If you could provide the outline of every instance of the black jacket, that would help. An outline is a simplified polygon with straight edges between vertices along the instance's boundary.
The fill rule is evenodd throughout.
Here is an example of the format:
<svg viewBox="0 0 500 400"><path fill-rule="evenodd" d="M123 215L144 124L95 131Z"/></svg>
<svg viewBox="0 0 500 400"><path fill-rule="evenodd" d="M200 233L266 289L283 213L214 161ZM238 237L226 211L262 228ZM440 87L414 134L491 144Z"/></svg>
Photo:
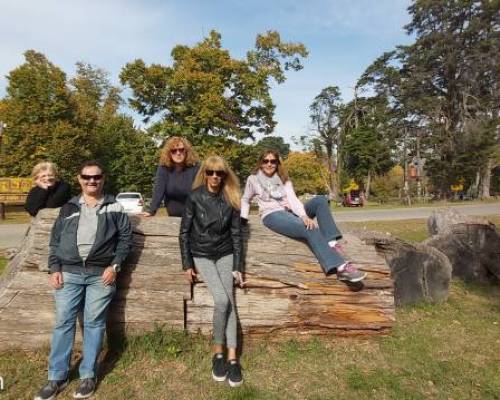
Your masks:
<svg viewBox="0 0 500 400"><path fill-rule="evenodd" d="M84 271L92 275L101 275L106 267L116 264L121 265L130 251L132 242L132 231L129 219L122 206L116 202L113 196L106 195L103 202L98 211L98 221L95 241L84 263L79 254L77 243L77 235L80 212L79 196L73 198L62 207L52 229L50 241L49 266L50 272L61 272L59 271L78 273Z"/></svg>
<svg viewBox="0 0 500 400"><path fill-rule="evenodd" d="M181 249L183 269L194 268L193 257L207 258L216 260L226 255L233 254L233 271L241 271L242 257L242 245L240 225L240 212L227 203L222 193L215 194L208 191L205 186L201 186L190 193L187 199L181 223L179 240Z"/></svg>
<svg viewBox="0 0 500 400"><path fill-rule="evenodd" d="M60 207L69 201L71 197L71 188L67 183L61 180L57 182L55 186L49 189L43 189L37 186L33 187L28 194L25 205L26 210L32 217L36 216L39 210L45 208L55 208Z"/></svg>

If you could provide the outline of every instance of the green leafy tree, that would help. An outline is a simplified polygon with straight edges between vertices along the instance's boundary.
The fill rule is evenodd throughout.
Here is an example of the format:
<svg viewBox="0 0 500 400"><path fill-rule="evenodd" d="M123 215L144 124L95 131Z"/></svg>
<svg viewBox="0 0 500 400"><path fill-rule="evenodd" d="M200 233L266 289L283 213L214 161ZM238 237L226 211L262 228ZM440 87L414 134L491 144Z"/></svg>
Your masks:
<svg viewBox="0 0 500 400"><path fill-rule="evenodd" d="M306 48L301 44L283 42L278 32L270 31L263 35L257 35L255 49L248 51L246 59L234 59L227 50L222 48L221 35L214 30L207 37L193 47L178 45L171 52L173 62L171 66L155 64L148 66L140 59L127 64L123 69L120 75L121 82L131 88L133 95L129 100L131 107L143 115L146 121L153 117L159 118L163 137L179 133L186 136L196 145L210 143L210 136L233 139L239 142L245 139L253 138L254 132L271 133L276 124L273 118L275 108L270 95L270 86L273 79L278 84L285 81L285 70L298 70L302 68L300 59L307 56Z"/></svg>
<svg viewBox="0 0 500 400"><path fill-rule="evenodd" d="M276 150L280 154L281 158L286 159L290 151L290 145L284 141L283 137L273 136L266 136L260 140L256 145L259 151L270 148Z"/></svg>
<svg viewBox="0 0 500 400"><path fill-rule="evenodd" d="M394 51L384 54L367 69L360 80L359 84L389 98L393 107L401 113L406 122L417 126L428 161L426 165L430 177L443 195L450 195L450 184L461 178L472 182L491 160L494 147L498 142L499 89L498 91L499 71L498 1L453 0L439 1L417 0L408 8L413 20L406 26L407 33L416 36L415 43L408 46L399 46ZM469 157L470 146L479 152L477 157Z"/></svg>
<svg viewBox="0 0 500 400"><path fill-rule="evenodd" d="M344 145L345 156L344 156L346 168L348 172L364 190L367 198L370 191L370 187L371 177L376 175L385 173L392 165L390 150L386 145L379 132L373 128L365 126L360 127L352 130L346 137L346 141Z"/></svg>
<svg viewBox="0 0 500 400"><path fill-rule="evenodd" d="M338 180L336 177L336 171L338 167L338 160L339 150L342 142L341 115L343 105L338 86L330 86L323 89L310 106L310 116L316 136L309 138L310 144L318 154L325 154L329 175L329 189L331 194L334 198L338 198Z"/></svg>
<svg viewBox="0 0 500 400"><path fill-rule="evenodd" d="M42 54L31 50L24 53L25 61L22 65L10 72L7 77L8 83L5 97L2 101L0 120L7 124L6 134L9 140L3 143L0 167L2 175L13 176L29 176L32 167L36 160L50 158L54 149L54 144L61 141L67 144L67 153L70 158L75 152L75 146L69 141L69 137L74 136L75 132L72 125L73 111L71 100L71 94L66 84L66 75L61 69L54 65Z"/></svg>
<svg viewBox="0 0 500 400"><path fill-rule="evenodd" d="M30 50L25 53L25 62L9 74L8 79L7 95L0 101L0 119L6 123L8 127L5 131L9 141L2 141L2 156L0 160L0 172L5 176L28 176L34 164L43 160L50 160L58 165L62 177L76 187L75 175L80 164L85 160L97 158L104 162L109 171L107 191L116 192L124 189L145 191L150 187L154 174L157 150L152 138L135 129L131 118L119 113L121 101L119 90L111 85L106 72L83 63L78 63L76 74L69 82L64 72L48 60L43 54Z"/></svg>

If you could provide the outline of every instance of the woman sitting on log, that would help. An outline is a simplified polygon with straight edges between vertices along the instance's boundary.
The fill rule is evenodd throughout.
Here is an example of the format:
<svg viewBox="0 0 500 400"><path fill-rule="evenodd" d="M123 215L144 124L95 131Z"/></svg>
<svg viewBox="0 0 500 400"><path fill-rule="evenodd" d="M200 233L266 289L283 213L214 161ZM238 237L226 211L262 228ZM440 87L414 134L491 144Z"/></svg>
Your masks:
<svg viewBox="0 0 500 400"><path fill-rule="evenodd" d="M237 320L233 289L233 280L242 287L241 264L242 245L240 230L240 191L238 179L222 158L213 156L206 159L195 178L192 191L188 197L182 218L180 232L180 242L183 268L186 272L189 281L193 282L196 276L195 270L200 273L214 300L213 329L214 340L212 374L214 380L223 381L227 378L231 387L239 386L243 381L240 367L237 357ZM227 363L224 357L224 336L228 352Z"/></svg>
<svg viewBox="0 0 500 400"><path fill-rule="evenodd" d="M199 168L196 156L189 141L183 137L173 136L167 140L161 151L159 165L157 169L155 182L151 204L148 212L141 213L144 216L153 216L163 201L166 207L168 215L178 217L182 216L186 199L191 190L194 179Z"/></svg>
<svg viewBox="0 0 500 400"><path fill-rule="evenodd" d="M27 196L25 207L26 210L31 216L35 217L39 211L44 208L55 208L60 207L68 202L71 197L71 189L69 185L62 180L58 178L57 168L55 164L51 162L39 162L33 169L31 175L35 182L36 186L31 189Z"/></svg>
<svg viewBox="0 0 500 400"><path fill-rule="evenodd" d="M259 206L259 213L264 225L275 232L296 239L305 240L318 260L326 275L336 272L338 280L353 282L358 282L365 278L366 274L360 271L338 253L342 250L338 242L342 236L333 219L327 198L323 196L316 196L303 205L297 197L294 191L293 186L280 160L279 155L275 150L267 149L261 155L253 174L249 176L241 202L241 215L243 224L248 221L250 202L255 196ZM317 223L312 219L316 217Z"/></svg>

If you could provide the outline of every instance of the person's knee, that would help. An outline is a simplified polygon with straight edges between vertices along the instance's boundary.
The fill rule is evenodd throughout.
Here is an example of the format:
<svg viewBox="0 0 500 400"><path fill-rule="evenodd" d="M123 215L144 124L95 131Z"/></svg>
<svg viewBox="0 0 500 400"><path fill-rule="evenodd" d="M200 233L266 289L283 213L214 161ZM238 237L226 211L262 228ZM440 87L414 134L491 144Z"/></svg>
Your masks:
<svg viewBox="0 0 500 400"><path fill-rule="evenodd" d="M57 328L66 327L70 327L74 325L76 320L76 314L66 310L61 310L63 311L58 311L56 314L56 318L55 327Z"/></svg>
<svg viewBox="0 0 500 400"><path fill-rule="evenodd" d="M327 197L328 196L321 195L317 195L319 196L315 196L314 201L317 202L318 205L325 206L329 207L329 201Z"/></svg>
<svg viewBox="0 0 500 400"><path fill-rule="evenodd" d="M230 305L230 302L227 296L218 296L214 301L214 307L217 313L218 312L226 313Z"/></svg>

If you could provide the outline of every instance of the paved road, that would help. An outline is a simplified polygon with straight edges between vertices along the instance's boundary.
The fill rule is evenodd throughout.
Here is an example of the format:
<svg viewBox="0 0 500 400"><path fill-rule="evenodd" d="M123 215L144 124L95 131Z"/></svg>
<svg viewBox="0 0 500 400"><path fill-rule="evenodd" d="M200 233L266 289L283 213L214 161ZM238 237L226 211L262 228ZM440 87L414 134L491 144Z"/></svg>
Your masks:
<svg viewBox="0 0 500 400"><path fill-rule="evenodd" d="M432 211L440 207L421 207L417 208L410 208L384 209L377 210L371 209L358 209L351 211L342 211L335 214L335 219L340 222L351 221L357 221L394 220L417 219L421 218L425 219L429 217ZM471 215L500 215L500 203L490 203L488 204L481 204L467 205L451 206L462 214Z"/></svg>
<svg viewBox="0 0 500 400"><path fill-rule="evenodd" d="M403 208L399 209L383 209L379 210L369 209L357 209L350 211L343 211L335 214L335 219L340 222L359 221L388 220L402 220L409 219L428 218L435 207L422 207L407 209ZM25 233L28 226L27 224L0 224L0 249L5 248L18 247ZM488 204L479 204L454 206L459 212L469 215L492 215L496 214L500 215L500 203L490 203Z"/></svg>
<svg viewBox="0 0 500 400"><path fill-rule="evenodd" d="M10 248L14 247L18 247L28 228L29 224L0 224L0 249Z"/></svg>

